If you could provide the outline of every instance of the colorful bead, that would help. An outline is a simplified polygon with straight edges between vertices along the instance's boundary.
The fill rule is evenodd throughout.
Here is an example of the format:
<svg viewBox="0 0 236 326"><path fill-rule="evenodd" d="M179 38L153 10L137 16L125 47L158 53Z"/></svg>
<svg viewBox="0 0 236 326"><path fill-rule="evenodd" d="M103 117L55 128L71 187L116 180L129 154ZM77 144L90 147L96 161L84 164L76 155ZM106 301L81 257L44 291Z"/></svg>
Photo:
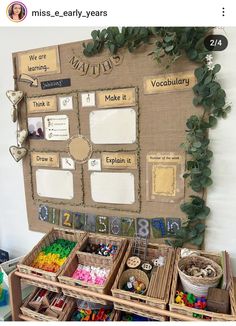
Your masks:
<svg viewBox="0 0 236 326"><path fill-rule="evenodd" d="M57 239L50 245L42 248L41 252L40 252L31 265L32 267L47 271L49 272L56 273L61 267L65 262L67 258L77 243L67 240L61 239Z"/></svg>
<svg viewBox="0 0 236 326"><path fill-rule="evenodd" d="M86 252L96 254L107 257L111 256L112 258L116 253L118 248L116 245L110 244L106 244L102 243L98 244L93 244L89 243L86 248L85 251Z"/></svg>
<svg viewBox="0 0 236 326"><path fill-rule="evenodd" d="M73 274L72 277L73 278L87 283L94 284L102 286L104 285L106 281L110 271L110 269L99 267L90 266L79 264L77 268Z"/></svg>
<svg viewBox="0 0 236 326"><path fill-rule="evenodd" d="M207 301L206 297L195 297L193 294L189 293L185 293L181 291L176 291L175 302L175 303L187 306L188 307L194 308L197 309L202 309L202 310L206 309L207 305ZM195 318L200 318L198 317L197 317Z"/></svg>
<svg viewBox="0 0 236 326"><path fill-rule="evenodd" d="M110 320L110 316L112 312L112 310L110 309L106 309L103 308L99 309L90 310L79 309L73 313L71 320L72 321L108 321Z"/></svg>
<svg viewBox="0 0 236 326"><path fill-rule="evenodd" d="M123 287L123 290L133 292L139 294L143 294L145 292L146 288L145 284L142 282L134 278L136 277L132 276L131 276L127 282Z"/></svg>

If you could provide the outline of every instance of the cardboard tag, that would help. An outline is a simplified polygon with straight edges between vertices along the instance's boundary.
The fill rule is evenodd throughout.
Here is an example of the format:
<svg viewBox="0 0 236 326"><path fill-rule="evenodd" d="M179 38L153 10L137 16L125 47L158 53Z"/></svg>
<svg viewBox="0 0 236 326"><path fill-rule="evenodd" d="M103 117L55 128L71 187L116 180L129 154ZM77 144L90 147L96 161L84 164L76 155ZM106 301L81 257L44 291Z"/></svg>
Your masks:
<svg viewBox="0 0 236 326"><path fill-rule="evenodd" d="M137 158L136 154L133 154L122 152L115 153L111 152L105 152L103 153L102 154L102 164L103 168L110 169L136 169L137 167Z"/></svg>
<svg viewBox="0 0 236 326"><path fill-rule="evenodd" d="M37 50L32 50L20 53L17 55L19 71L19 75L24 74L34 75L38 76L43 75L60 73L59 54L57 45L52 47L48 47Z"/></svg>
<svg viewBox="0 0 236 326"><path fill-rule="evenodd" d="M59 153L55 153L39 152L32 152L31 155L31 165L34 166L40 166L55 167L59 167Z"/></svg>
<svg viewBox="0 0 236 326"><path fill-rule="evenodd" d="M57 110L57 101L56 96L46 96L44 97L39 97L27 98L27 111L29 115L29 113L48 112L56 112Z"/></svg>
<svg viewBox="0 0 236 326"><path fill-rule="evenodd" d="M69 119L67 115L47 115L49 116L45 116L44 120L45 124L45 138L48 140L53 140L60 141L69 139Z"/></svg>
<svg viewBox="0 0 236 326"><path fill-rule="evenodd" d="M194 71L189 71L185 72L181 72L169 74L165 74L157 76L151 77L145 77L144 80L144 94L153 94L157 93L166 92L180 91L192 89L196 82L196 77L195 79Z"/></svg>
<svg viewBox="0 0 236 326"><path fill-rule="evenodd" d="M118 89L101 91L97 91L97 106L101 108L122 107L135 106L136 104L136 92L135 88L126 88L124 89Z"/></svg>

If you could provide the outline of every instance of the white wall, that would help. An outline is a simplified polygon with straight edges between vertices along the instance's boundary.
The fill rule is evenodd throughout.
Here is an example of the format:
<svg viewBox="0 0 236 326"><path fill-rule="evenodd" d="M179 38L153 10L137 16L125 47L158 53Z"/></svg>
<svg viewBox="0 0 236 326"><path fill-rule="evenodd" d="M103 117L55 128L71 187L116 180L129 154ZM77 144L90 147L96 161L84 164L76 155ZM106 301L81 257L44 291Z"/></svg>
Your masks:
<svg viewBox="0 0 236 326"><path fill-rule="evenodd" d="M50 45L77 41L90 38L90 33L94 28L19 28L0 28L0 38L5 45L1 47L0 56L1 67L0 74L0 97L1 101L0 116L0 228L0 248L10 251L12 257L27 253L37 241L41 238L43 234L31 232L28 229L25 204L22 168L21 163L15 163L8 152L9 146L15 144L15 125L11 122L10 113L10 104L5 95L6 90L13 88L11 53L18 51ZM215 130L210 133L211 147L214 153L214 160L212 165L214 184L209 191L208 204L212 208L212 213L207 222L207 228L205 245L208 250L221 250L225 249L229 251L233 259L235 276L236 274L236 238L235 234L236 226L236 192L235 188L236 184L236 139L235 135L236 121L236 110L233 110L228 119L221 121ZM221 63L223 67L220 77L223 84L227 91L228 97L231 102L236 103L236 82L234 57L236 57L236 28L227 28L226 33L229 40L229 45L226 51L216 54L217 62Z"/></svg>

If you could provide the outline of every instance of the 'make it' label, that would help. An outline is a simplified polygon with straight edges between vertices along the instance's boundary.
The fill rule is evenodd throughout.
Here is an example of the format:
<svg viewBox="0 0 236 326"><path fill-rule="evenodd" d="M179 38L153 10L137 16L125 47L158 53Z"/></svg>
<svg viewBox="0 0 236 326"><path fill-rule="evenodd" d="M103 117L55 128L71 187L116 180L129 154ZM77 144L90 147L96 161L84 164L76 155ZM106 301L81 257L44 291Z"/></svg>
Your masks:
<svg viewBox="0 0 236 326"><path fill-rule="evenodd" d="M144 93L147 94L153 94L163 92L167 92L188 90L190 89L195 85L196 81L193 70L189 72L184 72L169 74L165 74L154 77L145 77L144 80Z"/></svg>

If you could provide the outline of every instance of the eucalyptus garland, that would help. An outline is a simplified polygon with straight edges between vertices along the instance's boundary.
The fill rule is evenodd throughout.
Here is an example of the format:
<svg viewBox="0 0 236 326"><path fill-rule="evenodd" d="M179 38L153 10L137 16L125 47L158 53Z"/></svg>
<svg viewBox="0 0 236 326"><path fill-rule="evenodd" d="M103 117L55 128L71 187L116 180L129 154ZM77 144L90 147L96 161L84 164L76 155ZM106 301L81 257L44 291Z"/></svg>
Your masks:
<svg viewBox="0 0 236 326"><path fill-rule="evenodd" d="M193 89L194 94L193 103L195 106L203 109L201 115L193 115L189 117L186 123L186 142L180 145L185 151L187 155L186 170L183 176L188 181L188 185L199 196L190 196L189 201L180 205L181 210L186 214L186 220L177 232L174 240L167 240L167 243L175 247L182 247L187 241L200 247L203 242L205 229L205 220L210 212L210 208L206 206L204 199L204 190L212 184L211 172L210 165L213 154L209 147L210 141L208 137L209 129L214 128L217 124L218 118L226 118L230 108L226 103L226 94L217 80L217 74L220 70L222 66L213 63L213 58L209 51L204 47L204 39L211 30L211 28L197 27L183 27L179 28L167 27L123 27L120 29L117 27L108 27L107 29L91 31L92 41L84 45L84 56L92 56L101 52L104 48L108 48L113 55L121 48L127 48L131 53L144 44L154 44L153 52L149 53L159 65L164 62L166 69L183 55L185 55L192 61L199 63L199 67L195 69L195 74L197 82Z"/></svg>

